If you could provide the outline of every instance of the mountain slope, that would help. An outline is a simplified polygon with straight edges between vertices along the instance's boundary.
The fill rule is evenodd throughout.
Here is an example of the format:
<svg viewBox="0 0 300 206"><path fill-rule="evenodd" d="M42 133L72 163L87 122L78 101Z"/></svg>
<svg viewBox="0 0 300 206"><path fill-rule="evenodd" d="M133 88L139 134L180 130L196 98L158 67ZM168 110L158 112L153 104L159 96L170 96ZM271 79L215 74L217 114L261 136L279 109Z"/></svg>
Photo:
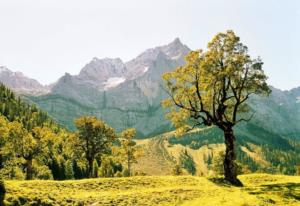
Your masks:
<svg viewBox="0 0 300 206"><path fill-rule="evenodd" d="M220 152L224 152L225 148L222 132L218 129L213 127L196 129L181 137L176 137L174 132L165 133L154 137L150 139L136 140L137 144L143 148L144 154L138 161L138 164L134 165L134 170L143 172L147 174L156 175L173 175L173 170L175 165L180 163L180 154L185 150L193 158L197 170L196 175L210 175L215 174L214 167ZM243 130L238 129L236 133L237 137L237 160L246 173L255 172L282 173L292 175L296 173L296 166L300 159L299 151L300 141L290 141L278 135L268 132L264 132L262 128L256 128L255 130L262 138L258 140L253 138L250 132L247 133ZM220 165L222 164L222 160L219 161Z"/></svg>
<svg viewBox="0 0 300 206"><path fill-rule="evenodd" d="M13 72L6 67L2 66L0 66L0 82L4 84L9 87L16 92L26 94L35 95L39 95L48 93L50 90L50 86L44 86L37 81L33 79L26 77L23 73L19 72Z"/></svg>
<svg viewBox="0 0 300 206"><path fill-rule="evenodd" d="M169 122L165 121L160 103L166 95L161 87L162 83L161 76L164 72L169 71L184 63L184 58L189 51L187 47L181 43L179 39L175 39L174 41L167 45L147 50L131 61L124 63L119 59L100 59L94 58L90 63L86 65L78 75L74 75L66 74L60 78L52 89L51 93L41 96L31 96L27 95L27 99L35 103L50 114L61 123L72 129L74 129L73 120L82 115L95 115L109 123L119 131L126 127L133 127L137 128L139 136L147 136L168 130L170 126Z"/></svg>
<svg viewBox="0 0 300 206"><path fill-rule="evenodd" d="M259 125L265 129L271 132L293 138L300 138L300 103L299 98L300 88L296 88L292 90L288 91L282 91L278 89L272 87L272 94L267 98L263 98L254 96L249 100L255 113L252 123Z"/></svg>

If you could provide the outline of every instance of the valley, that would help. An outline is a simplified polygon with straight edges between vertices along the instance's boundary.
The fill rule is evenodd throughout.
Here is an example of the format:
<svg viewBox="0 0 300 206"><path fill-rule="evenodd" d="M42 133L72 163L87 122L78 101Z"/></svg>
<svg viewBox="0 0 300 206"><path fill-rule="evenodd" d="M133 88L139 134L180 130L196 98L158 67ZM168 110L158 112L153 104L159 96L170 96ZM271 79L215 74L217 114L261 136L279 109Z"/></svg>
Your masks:
<svg viewBox="0 0 300 206"><path fill-rule="evenodd" d="M148 1L132 0L123 1L113 0L62 0L0 0L0 206L300 206L300 43L299 39L300 1L211 0L207 1L155 0Z"/></svg>
<svg viewBox="0 0 300 206"><path fill-rule="evenodd" d="M287 91L283 91L267 85L264 81L268 78L261 71L262 62L253 63L252 71L254 86L249 82L249 94L237 82L236 88L224 77L213 80L225 87L217 93L212 87L205 78L213 79L216 74L212 75L210 69L201 84L197 83L200 69L189 65L198 51L192 51L177 38L169 44L148 49L130 61L124 62L119 58L94 58L82 68L77 75L65 74L54 83L49 85L43 85L19 72L13 72L4 66L0 68L0 121L0 172L5 181L7 192L5 199L7 205L140 205L277 205L297 205L299 201L300 145L300 87ZM226 172L224 164L227 155L233 153L231 171L240 182L228 181L221 178ZM228 136L224 138L224 134L231 134L232 152L228 152ZM248 99L250 94L254 94L240 110L237 108ZM240 121L235 118L240 111L241 115ZM192 123L196 121L194 127L184 127ZM228 37L235 34L231 31L227 31ZM246 79L249 67L245 67L245 74ZM229 69L233 76L237 75L234 70ZM174 96L169 93L181 91ZM168 97L174 102L165 102ZM198 54L197 61L203 61ZM199 85L203 86L203 90L199 90ZM203 105L207 106L208 110L203 109ZM193 73L196 80L191 79ZM203 103L201 95L205 96ZM218 192L217 199L214 192ZM206 64L210 65L209 58Z"/></svg>

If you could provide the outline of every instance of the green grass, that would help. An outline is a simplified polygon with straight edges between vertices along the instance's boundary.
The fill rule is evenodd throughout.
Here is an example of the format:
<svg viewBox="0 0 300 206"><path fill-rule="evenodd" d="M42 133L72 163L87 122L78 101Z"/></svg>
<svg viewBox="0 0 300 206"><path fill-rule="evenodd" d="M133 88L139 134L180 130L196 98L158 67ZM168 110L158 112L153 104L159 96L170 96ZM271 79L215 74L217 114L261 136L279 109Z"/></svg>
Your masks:
<svg viewBox="0 0 300 206"><path fill-rule="evenodd" d="M66 181L43 181L39 180L27 181L6 181L7 192L6 199L7 205L109 205L121 205L125 206L136 205L179 205L190 206L207 205L211 206L222 205L246 206L267 205L300 205L300 177L259 174L239 176L246 186L242 188L233 187L224 183L218 179L212 179L203 177L181 176L177 177L169 176L153 176L122 178L106 178Z"/></svg>

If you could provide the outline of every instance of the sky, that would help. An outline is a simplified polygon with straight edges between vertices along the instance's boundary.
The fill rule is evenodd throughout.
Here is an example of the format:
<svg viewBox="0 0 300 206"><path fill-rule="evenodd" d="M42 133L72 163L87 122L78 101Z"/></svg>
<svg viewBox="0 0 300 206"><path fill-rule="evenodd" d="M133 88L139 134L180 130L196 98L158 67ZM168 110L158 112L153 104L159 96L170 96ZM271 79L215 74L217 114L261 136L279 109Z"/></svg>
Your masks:
<svg viewBox="0 0 300 206"><path fill-rule="evenodd" d="M264 62L264 69L269 78L269 84L284 90L300 86L300 1L295 0L146 0L32 0L0 0L0 65L5 66L14 71L20 71L44 84L53 83L66 72L73 74L78 74L81 68L95 57L101 58L108 57L120 57L124 62L134 58L146 49L169 43L177 37L191 49L205 48L209 40L217 33L232 29L248 47L251 55L255 57L260 56Z"/></svg>

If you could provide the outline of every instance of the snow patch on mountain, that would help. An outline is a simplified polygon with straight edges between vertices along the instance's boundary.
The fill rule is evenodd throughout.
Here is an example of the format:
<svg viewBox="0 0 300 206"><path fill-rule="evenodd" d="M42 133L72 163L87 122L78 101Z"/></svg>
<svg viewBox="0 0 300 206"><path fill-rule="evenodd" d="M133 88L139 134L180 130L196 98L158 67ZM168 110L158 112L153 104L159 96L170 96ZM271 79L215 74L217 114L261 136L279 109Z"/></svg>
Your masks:
<svg viewBox="0 0 300 206"><path fill-rule="evenodd" d="M104 90L109 90L107 89L113 88L124 82L125 82L126 79L123 77L110 77L112 78L108 78L107 81L103 83L104 86Z"/></svg>
<svg viewBox="0 0 300 206"><path fill-rule="evenodd" d="M143 71L143 73L145 73L150 69L148 68L150 67L146 66Z"/></svg>
<svg viewBox="0 0 300 206"><path fill-rule="evenodd" d="M179 54L170 58L173 60L176 60L182 57L182 54Z"/></svg>

